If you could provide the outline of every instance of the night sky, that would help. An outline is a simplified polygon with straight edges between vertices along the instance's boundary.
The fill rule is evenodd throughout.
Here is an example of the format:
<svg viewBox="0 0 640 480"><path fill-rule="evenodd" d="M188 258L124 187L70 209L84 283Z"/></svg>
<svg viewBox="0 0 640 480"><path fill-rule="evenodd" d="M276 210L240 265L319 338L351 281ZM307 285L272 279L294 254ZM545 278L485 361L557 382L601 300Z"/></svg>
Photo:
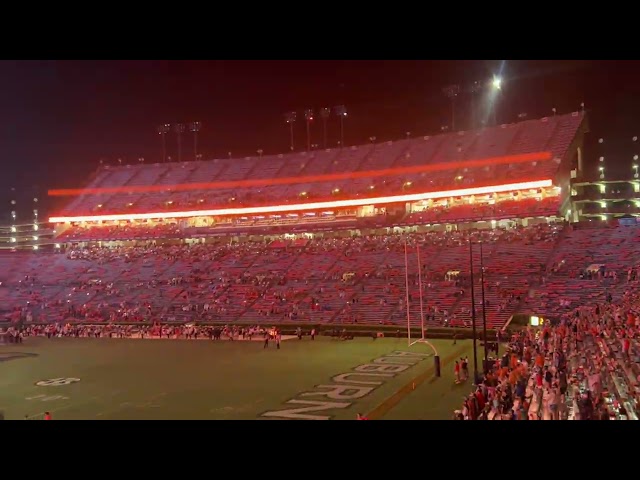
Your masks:
<svg viewBox="0 0 640 480"><path fill-rule="evenodd" d="M54 187L78 187L101 159L114 164L119 157L129 164L143 156L148 163L161 160L161 146L156 127L163 123L201 121L200 150L204 158L253 155L261 148L265 154L287 152L290 138L284 120L284 112L297 110L296 143L301 146L306 142L302 110L344 104L349 112L345 130L346 144L365 143L371 135L383 140L403 138L408 131L415 135L435 134L450 121L450 105L441 88L454 83L464 86L476 80L487 80L501 71L505 82L497 113L499 124L515 121L519 113L526 112L529 119L549 115L553 106L560 114L578 110L583 100L590 115L591 132L587 154L592 163L600 154L606 157L608 171L630 171L631 156L637 152L630 138L640 132L640 62L632 61L553 61L16 61L0 61L0 97L2 174L0 178L0 214L9 209L9 198L39 196L42 212L46 206L44 191ZM463 96L458 100L457 117L462 126L466 120L468 100ZM334 117L329 125L329 143L335 145L339 137L339 122ZM184 136L183 160L192 158L192 137ZM175 134L168 137L168 153L176 159ZM312 134L318 143L321 139L321 122L316 122ZM602 136L606 141L600 148L595 141Z"/></svg>

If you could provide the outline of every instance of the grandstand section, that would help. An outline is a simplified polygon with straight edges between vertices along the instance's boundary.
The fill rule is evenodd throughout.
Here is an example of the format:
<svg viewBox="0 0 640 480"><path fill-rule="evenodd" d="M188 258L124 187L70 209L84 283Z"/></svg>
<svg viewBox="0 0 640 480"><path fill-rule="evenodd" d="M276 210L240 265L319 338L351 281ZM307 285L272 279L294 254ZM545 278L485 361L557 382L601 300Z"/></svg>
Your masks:
<svg viewBox="0 0 640 480"><path fill-rule="evenodd" d="M329 228L359 228L372 224L435 224L536 216L566 215L570 173L581 165L582 134L589 128L582 112L478 130L329 150L240 159L219 159L210 161L112 167L104 167L98 170L85 188L76 190L53 190L49 194L76 197L50 221L55 222L60 242L88 240L109 240L116 236L120 239L157 238L182 232L183 236L205 236L218 233L259 232L281 226L284 234L299 226L307 229Z"/></svg>
<svg viewBox="0 0 640 480"><path fill-rule="evenodd" d="M484 243L486 313L489 328L502 328L514 314L562 314L545 293L557 272L547 277L547 268L580 231L565 227L572 208L570 180L579 175L586 120L581 112L479 130L340 149L257 158L100 168L84 190L50 192L74 197L53 221L51 231L55 231L53 254L8 253L0 259L7 264L0 289L4 318L13 321L116 321L217 322L313 324L369 324L406 325L404 240L409 242L410 318L417 326L420 322L419 293L416 245L422 250L426 324L432 327L469 327L471 318L468 242ZM604 251L588 261L613 262L623 250ZM572 267L578 270L588 268L578 257ZM476 288L476 308L481 309L480 288ZM634 235L607 230L603 235Z"/></svg>

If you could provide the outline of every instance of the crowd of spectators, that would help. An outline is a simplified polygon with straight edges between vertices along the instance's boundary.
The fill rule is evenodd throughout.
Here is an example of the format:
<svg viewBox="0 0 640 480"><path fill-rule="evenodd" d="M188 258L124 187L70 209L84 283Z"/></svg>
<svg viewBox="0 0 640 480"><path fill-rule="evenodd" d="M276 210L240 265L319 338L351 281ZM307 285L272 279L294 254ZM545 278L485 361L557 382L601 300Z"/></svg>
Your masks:
<svg viewBox="0 0 640 480"><path fill-rule="evenodd" d="M503 355L491 362L490 367L475 386L475 390L464 401L462 408L455 412L455 419L474 420L564 420L570 419L593 420L626 419L637 420L640 406L640 297L635 284L630 284L618 302L609 300L602 303L581 306L566 314L557 322L539 327L530 327L513 334Z"/></svg>
<svg viewBox="0 0 640 480"><path fill-rule="evenodd" d="M41 255L14 270L14 277L3 284L5 303L10 309L4 315L13 321L40 322L92 321L97 322L209 321L228 322L239 320L264 322L295 321L353 323L401 323L405 311L404 235L395 235L337 238L318 238L305 242L280 240L269 242L158 245L154 240L130 247L72 247L63 255ZM424 250L420 267L424 290L430 298L425 305L432 324L452 325L469 313L463 304L457 312L454 303L469 298L468 241L484 242L488 293L496 296L496 311L516 308L520 291L509 287L509 277L515 267L526 275L525 266L513 263L513 258L501 259L502 248L517 245L525 251L540 250L540 244L553 245L563 226L542 224L533 227L474 231L414 233L406 237L409 251L410 308L417 308L419 281L416 246ZM501 265L512 265L506 275L500 269ZM535 272L541 265L531 265Z"/></svg>

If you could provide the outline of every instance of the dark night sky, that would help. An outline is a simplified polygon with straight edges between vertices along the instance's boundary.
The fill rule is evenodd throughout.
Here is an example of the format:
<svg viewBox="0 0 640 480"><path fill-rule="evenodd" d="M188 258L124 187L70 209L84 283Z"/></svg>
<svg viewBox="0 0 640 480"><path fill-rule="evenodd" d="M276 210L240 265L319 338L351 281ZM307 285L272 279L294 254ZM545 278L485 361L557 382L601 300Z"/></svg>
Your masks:
<svg viewBox="0 0 640 480"><path fill-rule="evenodd" d="M134 161L142 155L149 162L159 160L161 150L156 128L160 123L201 120L200 148L205 157L224 156L229 151L238 156L253 155L259 147L267 153L282 153L288 149L288 132L282 115L288 111L315 108L345 104L350 112L346 126L346 143L364 143L372 135L381 140L402 138L407 130L417 134L432 134L449 121L450 105L440 90L450 83L468 84L475 80L489 79L500 70L501 61L1 61L0 65L0 101L2 173L0 180L0 210L4 210L11 186L31 193L53 187L77 187L98 164L99 159ZM504 61L505 84L497 116L501 123L514 121L518 113L527 112L529 118L549 115L553 106L561 113L578 110L583 100L591 114L592 138L605 137L604 155L626 171L634 150L631 137L640 132L640 62L626 61ZM305 142L304 122L298 121L296 134L298 146ZM328 135L334 144L338 139L338 122L334 118ZM461 97L457 116L462 122L467 101ZM191 156L191 138L186 137L184 157ZM171 135L168 148L175 158L175 138ZM317 121L314 133L319 141L322 124ZM592 148L586 153L595 159L601 153Z"/></svg>

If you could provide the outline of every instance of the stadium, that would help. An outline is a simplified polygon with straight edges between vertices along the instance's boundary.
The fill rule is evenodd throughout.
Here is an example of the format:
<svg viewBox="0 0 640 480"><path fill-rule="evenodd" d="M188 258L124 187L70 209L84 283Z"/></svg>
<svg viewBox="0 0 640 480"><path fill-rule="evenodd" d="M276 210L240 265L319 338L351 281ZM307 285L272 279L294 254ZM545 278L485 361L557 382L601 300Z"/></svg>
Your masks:
<svg viewBox="0 0 640 480"><path fill-rule="evenodd" d="M50 189L48 195L63 205L45 221L12 222L0 231L0 313L4 322L0 369L8 380L0 404L6 418L53 419L431 419L476 418L581 419L602 416L637 419L638 378L637 345L640 244L637 174L621 180L590 176L585 166L585 137L589 131L589 115L582 109L540 118L390 141L294 151L282 154L99 166L80 188ZM346 106L336 112L346 117Z"/></svg>

